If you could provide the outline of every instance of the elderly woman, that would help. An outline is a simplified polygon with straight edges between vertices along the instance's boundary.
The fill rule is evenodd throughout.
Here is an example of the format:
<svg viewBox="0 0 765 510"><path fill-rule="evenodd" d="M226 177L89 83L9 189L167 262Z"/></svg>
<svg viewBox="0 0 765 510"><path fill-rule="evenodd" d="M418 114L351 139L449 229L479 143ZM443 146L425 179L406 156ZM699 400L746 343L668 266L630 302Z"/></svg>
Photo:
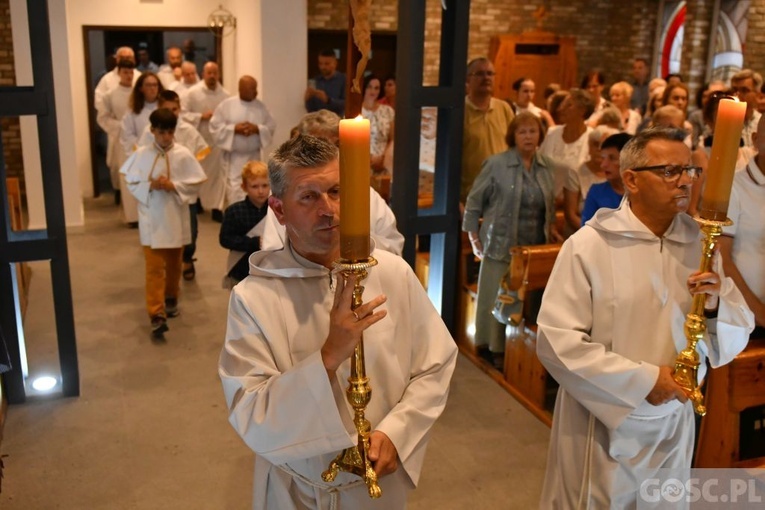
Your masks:
<svg viewBox="0 0 765 510"><path fill-rule="evenodd" d="M509 150L490 157L484 161L482 169L475 181L466 201L462 229L467 232L475 255L481 260L477 297L475 342L480 355L489 357L497 369L503 368L505 341L505 327L494 319L492 312L501 279L507 270L510 259L509 251L512 246L543 244L559 238L552 228L555 216L554 201L554 180L545 157L538 153L537 148L544 137L541 120L530 112L520 112L510 124L506 138ZM479 228L480 217L483 222Z"/></svg>
<svg viewBox="0 0 765 510"><path fill-rule="evenodd" d="M374 75L368 75L364 80L364 93L361 113L363 117L370 120L370 134L371 170L375 173L390 173L391 169L386 167L386 154L392 150L395 111L389 106L378 102L381 94L382 86L380 79Z"/></svg>
<svg viewBox="0 0 765 510"><path fill-rule="evenodd" d="M612 85L610 89L610 100L612 105L620 111L625 132L631 135L637 134L636 133L641 121L641 115L636 111L630 108L630 103L633 91L633 87L625 81L621 81Z"/></svg>

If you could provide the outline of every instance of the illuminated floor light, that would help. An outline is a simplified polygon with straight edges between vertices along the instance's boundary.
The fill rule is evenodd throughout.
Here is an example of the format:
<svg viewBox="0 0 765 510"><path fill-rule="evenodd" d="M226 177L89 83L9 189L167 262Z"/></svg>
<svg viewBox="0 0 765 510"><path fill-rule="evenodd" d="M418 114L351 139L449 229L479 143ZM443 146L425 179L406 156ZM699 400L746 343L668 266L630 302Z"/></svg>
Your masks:
<svg viewBox="0 0 765 510"><path fill-rule="evenodd" d="M52 390L56 386L58 382L56 378L49 376L42 376L33 380L32 384L32 388L38 391L44 392Z"/></svg>

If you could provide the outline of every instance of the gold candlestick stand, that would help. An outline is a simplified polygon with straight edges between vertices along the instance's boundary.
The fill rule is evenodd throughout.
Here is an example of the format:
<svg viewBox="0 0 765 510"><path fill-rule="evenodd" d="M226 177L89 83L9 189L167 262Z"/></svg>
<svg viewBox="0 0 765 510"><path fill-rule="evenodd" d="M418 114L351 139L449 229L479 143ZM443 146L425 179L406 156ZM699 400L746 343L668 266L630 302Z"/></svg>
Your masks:
<svg viewBox="0 0 765 510"><path fill-rule="evenodd" d="M706 331L706 320L704 314L704 307L706 299L706 294L698 294L693 297L692 307L686 318L684 330L688 346L680 352L675 362L673 378L683 389L693 404L695 412L703 417L706 413L706 408L704 404L704 397L698 385L698 369L700 361L696 348L697 343L702 340ZM700 272L709 272L712 266L712 261L718 239L722 233L722 227L734 224L731 220L717 221L695 217L705 237L702 243L702 257L700 265Z"/></svg>
<svg viewBox="0 0 765 510"><path fill-rule="evenodd" d="M326 482L334 481L339 471L349 472L363 478L368 490L369 498L380 498L382 492L377 482L377 476L368 457L370 442L371 424L365 417L365 410L371 398L371 388L365 369L363 337L356 346L351 361L351 371L348 379L349 385L346 394L348 401L354 409L354 423L358 433L357 444L342 451L330 464L327 470L322 473L322 479ZM351 275L357 276L353 292L352 311L361 306L364 288L360 283L368 276L367 269L377 265L376 259L371 257L363 261L351 261L342 259L334 263L334 267L342 272L346 278Z"/></svg>

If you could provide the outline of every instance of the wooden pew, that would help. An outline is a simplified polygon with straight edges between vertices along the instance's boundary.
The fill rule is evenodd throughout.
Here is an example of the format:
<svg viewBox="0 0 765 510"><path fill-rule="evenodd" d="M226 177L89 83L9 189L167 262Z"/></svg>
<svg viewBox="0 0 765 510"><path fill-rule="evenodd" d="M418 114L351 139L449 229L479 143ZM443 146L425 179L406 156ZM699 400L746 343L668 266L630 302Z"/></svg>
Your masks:
<svg viewBox="0 0 765 510"><path fill-rule="evenodd" d="M706 397L707 413L702 420L697 446L694 468L742 468L765 467L765 454L753 457L744 450L747 445L742 445L741 429L742 425L741 415L745 410L765 406L765 339L752 339L744 351L729 364L710 371L707 380ZM753 421L751 432L759 436L761 448L765 439L765 423L762 419Z"/></svg>
<svg viewBox="0 0 765 510"><path fill-rule="evenodd" d="M548 377L546 371L538 359L536 353L536 324L531 321L529 302L524 301L524 324L518 335L507 338L505 354L504 377L508 386L514 390L514 396L538 416L547 414L545 405L549 386L554 385L554 381ZM530 291L541 290L545 288L561 245L557 244L531 246L512 247L508 286L523 296Z"/></svg>

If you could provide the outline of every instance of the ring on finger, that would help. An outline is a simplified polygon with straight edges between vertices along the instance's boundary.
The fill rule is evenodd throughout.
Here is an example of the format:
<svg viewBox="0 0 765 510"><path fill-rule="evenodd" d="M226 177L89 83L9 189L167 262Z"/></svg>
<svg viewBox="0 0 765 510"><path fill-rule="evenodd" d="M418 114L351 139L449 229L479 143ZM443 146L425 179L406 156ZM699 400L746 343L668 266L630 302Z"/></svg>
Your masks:
<svg viewBox="0 0 765 510"><path fill-rule="evenodd" d="M356 321L360 321L361 319L357 313L355 312L357 311L352 311L352 313L356 319Z"/></svg>

